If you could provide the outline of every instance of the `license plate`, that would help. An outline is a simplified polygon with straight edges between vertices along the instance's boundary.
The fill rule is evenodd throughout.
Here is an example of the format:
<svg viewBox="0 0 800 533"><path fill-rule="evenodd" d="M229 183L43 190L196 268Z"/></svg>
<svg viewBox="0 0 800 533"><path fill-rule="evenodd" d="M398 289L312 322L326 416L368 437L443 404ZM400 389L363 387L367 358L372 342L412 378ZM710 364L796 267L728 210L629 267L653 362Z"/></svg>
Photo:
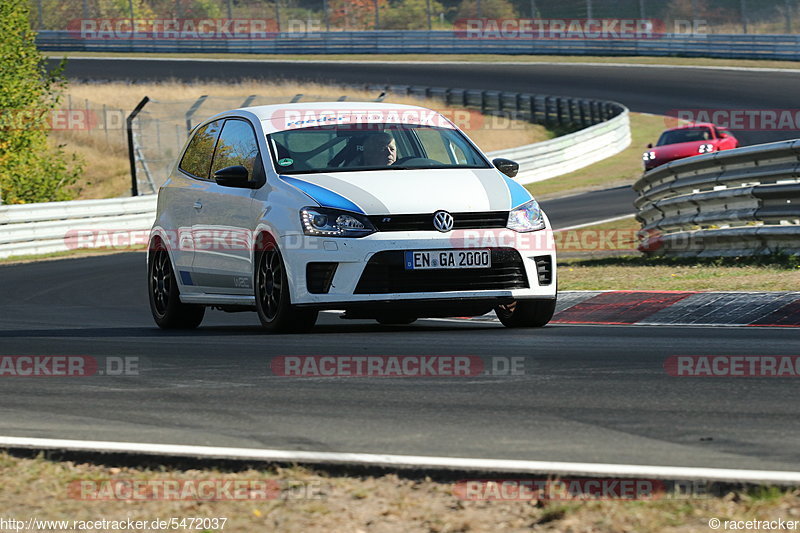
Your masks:
<svg viewBox="0 0 800 533"><path fill-rule="evenodd" d="M446 269L458 269L491 268L491 255L490 250L482 249L475 250L439 250L409 251L405 252L405 270Z"/></svg>

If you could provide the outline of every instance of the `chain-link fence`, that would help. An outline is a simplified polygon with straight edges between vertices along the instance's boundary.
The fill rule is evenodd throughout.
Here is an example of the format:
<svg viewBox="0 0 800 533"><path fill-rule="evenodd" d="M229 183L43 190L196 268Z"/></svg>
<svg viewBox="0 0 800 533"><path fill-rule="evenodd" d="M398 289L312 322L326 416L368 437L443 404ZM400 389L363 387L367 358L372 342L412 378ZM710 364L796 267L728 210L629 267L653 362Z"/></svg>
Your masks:
<svg viewBox="0 0 800 533"><path fill-rule="evenodd" d="M555 2L548 0L385 0L70 0L30 0L32 28L46 30L66 30L80 27L81 21L127 19L146 21L178 19L268 20L271 31L306 32L371 29L452 29L458 20L471 17L504 18L580 19L591 18L618 19L657 19L667 31L684 32L686 24L693 24L710 33L796 33L800 22L800 0L562 0Z"/></svg>
<svg viewBox="0 0 800 533"><path fill-rule="evenodd" d="M71 139L75 144L96 147L113 151L125 149L125 110L96 102L83 98L75 98L70 94L66 94L60 102L60 108L54 111L49 121L49 127L57 139Z"/></svg>

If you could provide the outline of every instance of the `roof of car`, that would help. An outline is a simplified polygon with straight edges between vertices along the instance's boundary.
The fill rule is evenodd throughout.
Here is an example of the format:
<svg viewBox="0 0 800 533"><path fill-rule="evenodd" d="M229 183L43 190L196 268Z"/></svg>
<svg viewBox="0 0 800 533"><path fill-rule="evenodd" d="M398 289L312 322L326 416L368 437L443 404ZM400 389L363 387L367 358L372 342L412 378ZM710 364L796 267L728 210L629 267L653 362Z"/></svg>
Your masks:
<svg viewBox="0 0 800 533"><path fill-rule="evenodd" d="M400 122L410 124L422 124L450 128L456 128L449 120L437 112L423 107L410 105L378 102L342 101L338 102L303 102L257 106L233 110L218 116L243 114L260 120L266 133L316 126L364 122L358 119L366 113L374 114L379 112L378 118L385 118L387 122ZM373 115L368 122L382 122Z"/></svg>
<svg viewBox="0 0 800 533"><path fill-rule="evenodd" d="M712 123L706 122L702 122L694 123L690 122L690 123L683 124L675 127L667 129L663 131L671 131L689 128L702 127L707 127L712 128L716 126Z"/></svg>
<svg viewBox="0 0 800 533"><path fill-rule="evenodd" d="M403 109L426 110L426 108L411 105L377 102L347 101L334 101L330 102L305 102L265 105L243 108L259 116L262 120L269 119L275 114L290 111L323 111L327 110L338 111L347 111L355 109L360 110L380 110Z"/></svg>

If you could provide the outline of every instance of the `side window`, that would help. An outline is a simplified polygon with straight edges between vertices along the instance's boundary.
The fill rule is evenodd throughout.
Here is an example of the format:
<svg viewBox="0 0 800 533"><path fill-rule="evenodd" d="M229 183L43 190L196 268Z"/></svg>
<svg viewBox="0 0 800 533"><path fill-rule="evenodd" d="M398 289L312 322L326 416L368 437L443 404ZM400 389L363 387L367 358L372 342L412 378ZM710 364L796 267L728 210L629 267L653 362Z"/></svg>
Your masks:
<svg viewBox="0 0 800 533"><path fill-rule="evenodd" d="M453 157L458 164L476 164L478 161L468 161L464 150L461 143L451 142L449 144L449 148Z"/></svg>
<svg viewBox="0 0 800 533"><path fill-rule="evenodd" d="M413 131L400 129L389 129L385 132L390 134L395 140L397 150L396 157L397 160L407 157L420 157L422 156L416 148L415 150L416 143L413 142Z"/></svg>
<svg viewBox="0 0 800 533"><path fill-rule="evenodd" d="M259 153L255 134L251 125L243 120L227 120L224 125L214 156L211 175L221 169L232 166L244 166L248 171L252 180L254 176L254 170Z"/></svg>
<svg viewBox="0 0 800 533"><path fill-rule="evenodd" d="M438 130L426 128L418 128L416 132L427 153L427 158L432 159L444 164L450 164L455 162L450 156L448 149L444 139Z"/></svg>
<svg viewBox="0 0 800 533"><path fill-rule="evenodd" d="M452 130L448 130L447 133L443 133L442 135L447 137L448 151L458 164L480 165L484 162L478 157L478 153L471 149L465 139Z"/></svg>
<svg viewBox="0 0 800 533"><path fill-rule="evenodd" d="M196 177L203 179L208 179L215 145L218 137L221 125L221 121L216 121L200 128L189 143L179 165L181 170Z"/></svg>

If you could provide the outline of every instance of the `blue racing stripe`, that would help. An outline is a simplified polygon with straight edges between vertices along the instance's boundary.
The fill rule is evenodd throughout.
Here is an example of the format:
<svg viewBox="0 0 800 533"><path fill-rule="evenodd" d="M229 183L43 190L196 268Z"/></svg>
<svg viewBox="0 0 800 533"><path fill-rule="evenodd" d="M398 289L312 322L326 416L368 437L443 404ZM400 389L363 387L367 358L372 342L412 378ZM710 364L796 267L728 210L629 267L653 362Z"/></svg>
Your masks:
<svg viewBox="0 0 800 533"><path fill-rule="evenodd" d="M341 195L323 187L295 178L287 176L280 176L283 180L297 188L309 196L322 206L351 211L358 213L364 214L363 210L353 202Z"/></svg>
<svg viewBox="0 0 800 533"><path fill-rule="evenodd" d="M533 199L533 197L530 192L521 185L512 179L505 176L503 176L510 193L511 199L511 204L510 208L513 209Z"/></svg>

